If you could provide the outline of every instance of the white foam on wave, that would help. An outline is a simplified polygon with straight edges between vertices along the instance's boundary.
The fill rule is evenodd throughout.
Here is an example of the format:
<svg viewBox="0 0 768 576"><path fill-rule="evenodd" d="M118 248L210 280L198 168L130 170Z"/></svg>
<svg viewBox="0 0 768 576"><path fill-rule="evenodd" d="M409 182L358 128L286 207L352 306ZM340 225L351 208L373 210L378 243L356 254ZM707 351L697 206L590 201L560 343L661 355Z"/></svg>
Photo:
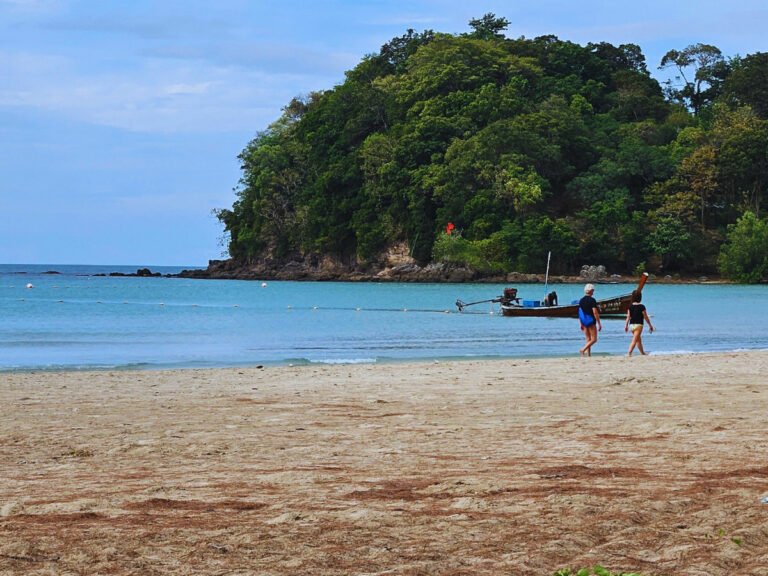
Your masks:
<svg viewBox="0 0 768 576"><path fill-rule="evenodd" d="M329 359L311 360L310 361L311 364L360 364L375 363L377 362L376 358L327 358Z"/></svg>
<svg viewBox="0 0 768 576"><path fill-rule="evenodd" d="M764 351L768 351L768 348L759 347L753 348L749 348L739 347L741 348L725 349L703 350L690 350L684 349L676 350L654 351L647 352L650 355L659 356L682 355L695 355L702 354L725 353L757 352Z"/></svg>
<svg viewBox="0 0 768 576"><path fill-rule="evenodd" d="M681 349L679 350L653 351L646 352L648 355L659 356L684 355L701 354L706 352L691 350Z"/></svg>

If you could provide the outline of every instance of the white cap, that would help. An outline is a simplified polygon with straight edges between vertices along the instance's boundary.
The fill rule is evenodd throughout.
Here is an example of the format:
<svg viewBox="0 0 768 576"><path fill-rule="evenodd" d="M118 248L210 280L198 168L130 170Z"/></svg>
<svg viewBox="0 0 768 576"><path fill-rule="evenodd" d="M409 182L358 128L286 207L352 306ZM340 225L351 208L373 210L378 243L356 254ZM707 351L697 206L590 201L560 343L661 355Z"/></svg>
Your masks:
<svg viewBox="0 0 768 576"><path fill-rule="evenodd" d="M594 287L593 284L589 283L587 284L586 284L584 288L584 292L587 293L594 291Z"/></svg>

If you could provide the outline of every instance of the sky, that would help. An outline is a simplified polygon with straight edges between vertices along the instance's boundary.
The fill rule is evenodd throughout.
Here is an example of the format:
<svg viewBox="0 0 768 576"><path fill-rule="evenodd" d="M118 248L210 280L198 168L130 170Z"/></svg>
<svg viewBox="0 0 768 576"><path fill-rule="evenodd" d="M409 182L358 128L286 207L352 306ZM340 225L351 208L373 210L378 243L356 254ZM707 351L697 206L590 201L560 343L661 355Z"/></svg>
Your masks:
<svg viewBox="0 0 768 576"><path fill-rule="evenodd" d="M294 97L335 87L362 58L408 30L467 33L469 20L491 13L510 21L506 36L531 38L550 34L583 45L589 42L636 43L642 48L650 71L661 79L657 67L665 52L701 42L715 45L728 57L767 50L768 1L762 0L580 0L475 1L443 0L283 0L279 2L235 0L0 0L0 263L153 265L204 267L210 259L226 257L223 230L211 211L232 206L240 175L237 156L254 137L279 118L282 109Z"/></svg>

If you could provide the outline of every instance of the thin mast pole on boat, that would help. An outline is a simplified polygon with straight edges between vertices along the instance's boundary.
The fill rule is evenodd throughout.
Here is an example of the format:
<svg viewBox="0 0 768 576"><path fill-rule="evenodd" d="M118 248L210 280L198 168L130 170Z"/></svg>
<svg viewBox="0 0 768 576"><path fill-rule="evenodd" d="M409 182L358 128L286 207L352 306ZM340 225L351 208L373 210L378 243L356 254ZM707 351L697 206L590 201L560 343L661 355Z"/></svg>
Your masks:
<svg viewBox="0 0 768 576"><path fill-rule="evenodd" d="M545 301L547 297L548 277L549 269L550 265L551 251L549 251L548 254L547 265L546 269L545 282Z"/></svg>

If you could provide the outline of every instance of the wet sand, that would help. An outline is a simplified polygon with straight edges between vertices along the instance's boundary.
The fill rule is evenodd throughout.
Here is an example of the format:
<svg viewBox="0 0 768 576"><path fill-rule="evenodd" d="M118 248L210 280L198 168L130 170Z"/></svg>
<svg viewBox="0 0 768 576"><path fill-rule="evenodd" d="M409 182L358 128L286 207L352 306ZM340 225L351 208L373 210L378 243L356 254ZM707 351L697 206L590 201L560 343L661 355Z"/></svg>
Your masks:
<svg viewBox="0 0 768 576"><path fill-rule="evenodd" d="M768 352L674 356L610 357L373 365L203 370L0 374L0 574L81 574L447 575L550 574L563 567L579 568L599 563L614 571L636 571L646 575L758 575L768 571L768 489Z"/></svg>

